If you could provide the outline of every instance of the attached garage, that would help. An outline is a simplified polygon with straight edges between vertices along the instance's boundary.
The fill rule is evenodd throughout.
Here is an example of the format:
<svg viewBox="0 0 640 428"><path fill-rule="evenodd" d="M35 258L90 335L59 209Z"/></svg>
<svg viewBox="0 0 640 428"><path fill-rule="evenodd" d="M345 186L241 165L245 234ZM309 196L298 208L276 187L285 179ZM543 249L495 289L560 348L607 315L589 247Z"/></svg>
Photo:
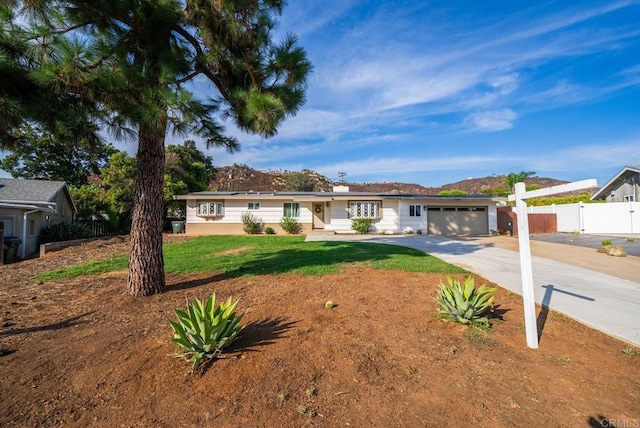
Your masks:
<svg viewBox="0 0 640 428"><path fill-rule="evenodd" d="M437 235L487 235L489 231L488 207L484 206L428 206L427 210L428 230L428 234Z"/></svg>

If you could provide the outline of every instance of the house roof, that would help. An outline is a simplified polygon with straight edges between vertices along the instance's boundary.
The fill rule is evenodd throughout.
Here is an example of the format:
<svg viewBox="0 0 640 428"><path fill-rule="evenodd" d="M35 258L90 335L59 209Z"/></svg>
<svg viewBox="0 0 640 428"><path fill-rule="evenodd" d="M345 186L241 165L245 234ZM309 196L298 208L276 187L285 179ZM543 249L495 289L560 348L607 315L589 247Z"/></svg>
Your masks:
<svg viewBox="0 0 640 428"><path fill-rule="evenodd" d="M40 205L50 205L55 202L56 197L60 191L64 191L74 211L76 210L75 206L64 181L37 180L25 179L16 179L0 178L0 203L7 204L17 207L21 206Z"/></svg>
<svg viewBox="0 0 640 428"><path fill-rule="evenodd" d="M629 178L633 175L640 174L640 165L634 165L630 166L626 166L619 171L616 175L598 190L591 198L591 200L606 199L610 192L615 190Z"/></svg>
<svg viewBox="0 0 640 428"><path fill-rule="evenodd" d="M196 192L185 195L174 196L174 199L181 200L213 199L217 198L232 199L248 199L257 200L280 199L289 199L297 201L326 201L335 200L358 199L362 200L367 199L426 199L449 200L490 200L492 201L505 200L505 198L497 198L484 195L448 196L439 196L420 194L398 193L352 192L257 192L250 191L245 192Z"/></svg>

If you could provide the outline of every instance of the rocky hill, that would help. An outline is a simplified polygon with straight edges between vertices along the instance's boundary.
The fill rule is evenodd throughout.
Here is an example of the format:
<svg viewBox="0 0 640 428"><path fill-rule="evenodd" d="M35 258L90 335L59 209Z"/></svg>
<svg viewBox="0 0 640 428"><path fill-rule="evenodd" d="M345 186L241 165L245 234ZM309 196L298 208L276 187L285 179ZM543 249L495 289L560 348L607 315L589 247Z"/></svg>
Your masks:
<svg viewBox="0 0 640 428"><path fill-rule="evenodd" d="M311 170L293 171L262 171L256 170L245 165L235 164L231 166L217 167L215 179L209 185L209 190L222 191L282 191L286 190L288 178L296 174L303 174L311 178L315 183L314 191L331 191L334 183L326 177Z"/></svg>
<svg viewBox="0 0 640 428"><path fill-rule="evenodd" d="M493 175L491 176L476 178L469 178L441 186L440 190L463 190L470 194L481 194L490 190L493 189L504 187L505 176L499 175ZM568 182L551 178L531 177L526 180L526 185L535 185L541 188L563 184Z"/></svg>
<svg viewBox="0 0 640 428"><path fill-rule="evenodd" d="M385 182L367 183L338 183L312 170L292 171L260 171L245 165L235 164L231 166L217 167L216 178L210 183L209 190L221 191L283 191L287 189L287 180L294 175L303 174L311 178L315 184L314 191L331 191L334 185L341 184L348 185L351 191L362 192L391 193L405 193L434 195L443 190L462 190L470 194L477 194L486 193L490 190L503 187L505 176L497 175L478 178L470 178L438 187L425 187L421 185L412 183ZM526 180L528 185L536 185L541 188L567 183L564 181L551 178L532 177Z"/></svg>

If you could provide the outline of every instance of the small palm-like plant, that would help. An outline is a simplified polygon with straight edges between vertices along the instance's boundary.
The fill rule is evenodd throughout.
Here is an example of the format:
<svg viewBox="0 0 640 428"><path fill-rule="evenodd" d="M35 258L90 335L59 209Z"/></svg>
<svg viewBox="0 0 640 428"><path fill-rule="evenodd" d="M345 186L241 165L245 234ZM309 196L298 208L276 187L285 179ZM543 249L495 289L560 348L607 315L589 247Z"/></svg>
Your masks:
<svg viewBox="0 0 640 428"><path fill-rule="evenodd" d="M436 301L440 307L442 313L452 317L454 321L465 324L476 323L488 323L487 318L483 316L493 308L494 292L496 288L489 288L484 284L475 289L473 277L468 277L465 281L463 286L458 280L447 276L447 284L440 282L440 287Z"/></svg>
<svg viewBox="0 0 640 428"><path fill-rule="evenodd" d="M221 353L222 349L232 343L243 328L239 324L244 314L236 314L235 309L238 302L233 303L231 297L215 309L215 293L213 293L204 305L197 297L192 304L188 304L186 312L175 308L174 310L179 322L169 321L175 333L172 340L183 348L184 352L176 352L180 356L188 356L193 363L193 368L197 368L204 358L213 359Z"/></svg>

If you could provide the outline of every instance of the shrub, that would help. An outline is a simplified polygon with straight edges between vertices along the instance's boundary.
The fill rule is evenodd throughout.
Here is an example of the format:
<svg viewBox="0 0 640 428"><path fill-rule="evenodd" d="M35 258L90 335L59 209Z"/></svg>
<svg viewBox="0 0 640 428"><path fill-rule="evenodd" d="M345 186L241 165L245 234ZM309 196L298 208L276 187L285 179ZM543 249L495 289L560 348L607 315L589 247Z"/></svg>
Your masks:
<svg viewBox="0 0 640 428"><path fill-rule="evenodd" d="M601 241L601 245L604 247L605 246L610 246L612 245L612 241L608 239Z"/></svg>
<svg viewBox="0 0 640 428"><path fill-rule="evenodd" d="M468 276L463 285L457 280L447 276L447 284L439 283L440 287L436 301L441 309L441 313L451 317L455 321L464 324L488 324L488 320L484 315L489 311L493 309L494 292L496 288L488 288L483 283L477 290L474 286L474 279Z"/></svg>
<svg viewBox="0 0 640 428"><path fill-rule="evenodd" d="M244 326L238 326L244 314L236 314L235 309L238 302L233 303L231 296L226 302L222 303L215 309L215 292L208 299L205 306L197 297L192 304L188 304L185 312L175 308L174 310L179 322L169 321L174 331L173 341L183 348L183 352L176 352L176 356L187 357L193 362L193 368L197 368L204 358L212 359L218 356L224 348L233 342Z"/></svg>
<svg viewBox="0 0 640 428"><path fill-rule="evenodd" d="M39 244L43 244L53 242L57 242L70 240L91 238L93 236L90 230L83 225L78 223L54 223L56 224L51 224L45 227L40 231L39 240Z"/></svg>
<svg viewBox="0 0 640 428"><path fill-rule="evenodd" d="M422 229L417 229L416 234L420 235L424 234L423 233Z"/></svg>
<svg viewBox="0 0 640 428"><path fill-rule="evenodd" d="M469 194L468 192L463 190L457 189L452 189L450 190L443 190L437 193L437 196L465 196Z"/></svg>
<svg viewBox="0 0 640 428"><path fill-rule="evenodd" d="M294 218L290 217L283 217L280 223L280 225L284 231L290 234L296 234L300 233L302 229L302 225Z"/></svg>
<svg viewBox="0 0 640 428"><path fill-rule="evenodd" d="M365 234L369 232L371 229L371 220L367 218L355 218L357 219L352 219L352 222L351 229L361 234Z"/></svg>
<svg viewBox="0 0 640 428"><path fill-rule="evenodd" d="M263 225L262 221L249 212L242 213L241 219L243 224L243 229L245 233L250 234L258 234L262 232Z"/></svg>
<svg viewBox="0 0 640 428"><path fill-rule="evenodd" d="M407 235L412 235L414 232L412 228L410 227L408 227L404 229L403 233Z"/></svg>
<svg viewBox="0 0 640 428"><path fill-rule="evenodd" d="M268 235L272 235L275 234L275 230L274 229L270 227L266 227L264 230L264 233Z"/></svg>

